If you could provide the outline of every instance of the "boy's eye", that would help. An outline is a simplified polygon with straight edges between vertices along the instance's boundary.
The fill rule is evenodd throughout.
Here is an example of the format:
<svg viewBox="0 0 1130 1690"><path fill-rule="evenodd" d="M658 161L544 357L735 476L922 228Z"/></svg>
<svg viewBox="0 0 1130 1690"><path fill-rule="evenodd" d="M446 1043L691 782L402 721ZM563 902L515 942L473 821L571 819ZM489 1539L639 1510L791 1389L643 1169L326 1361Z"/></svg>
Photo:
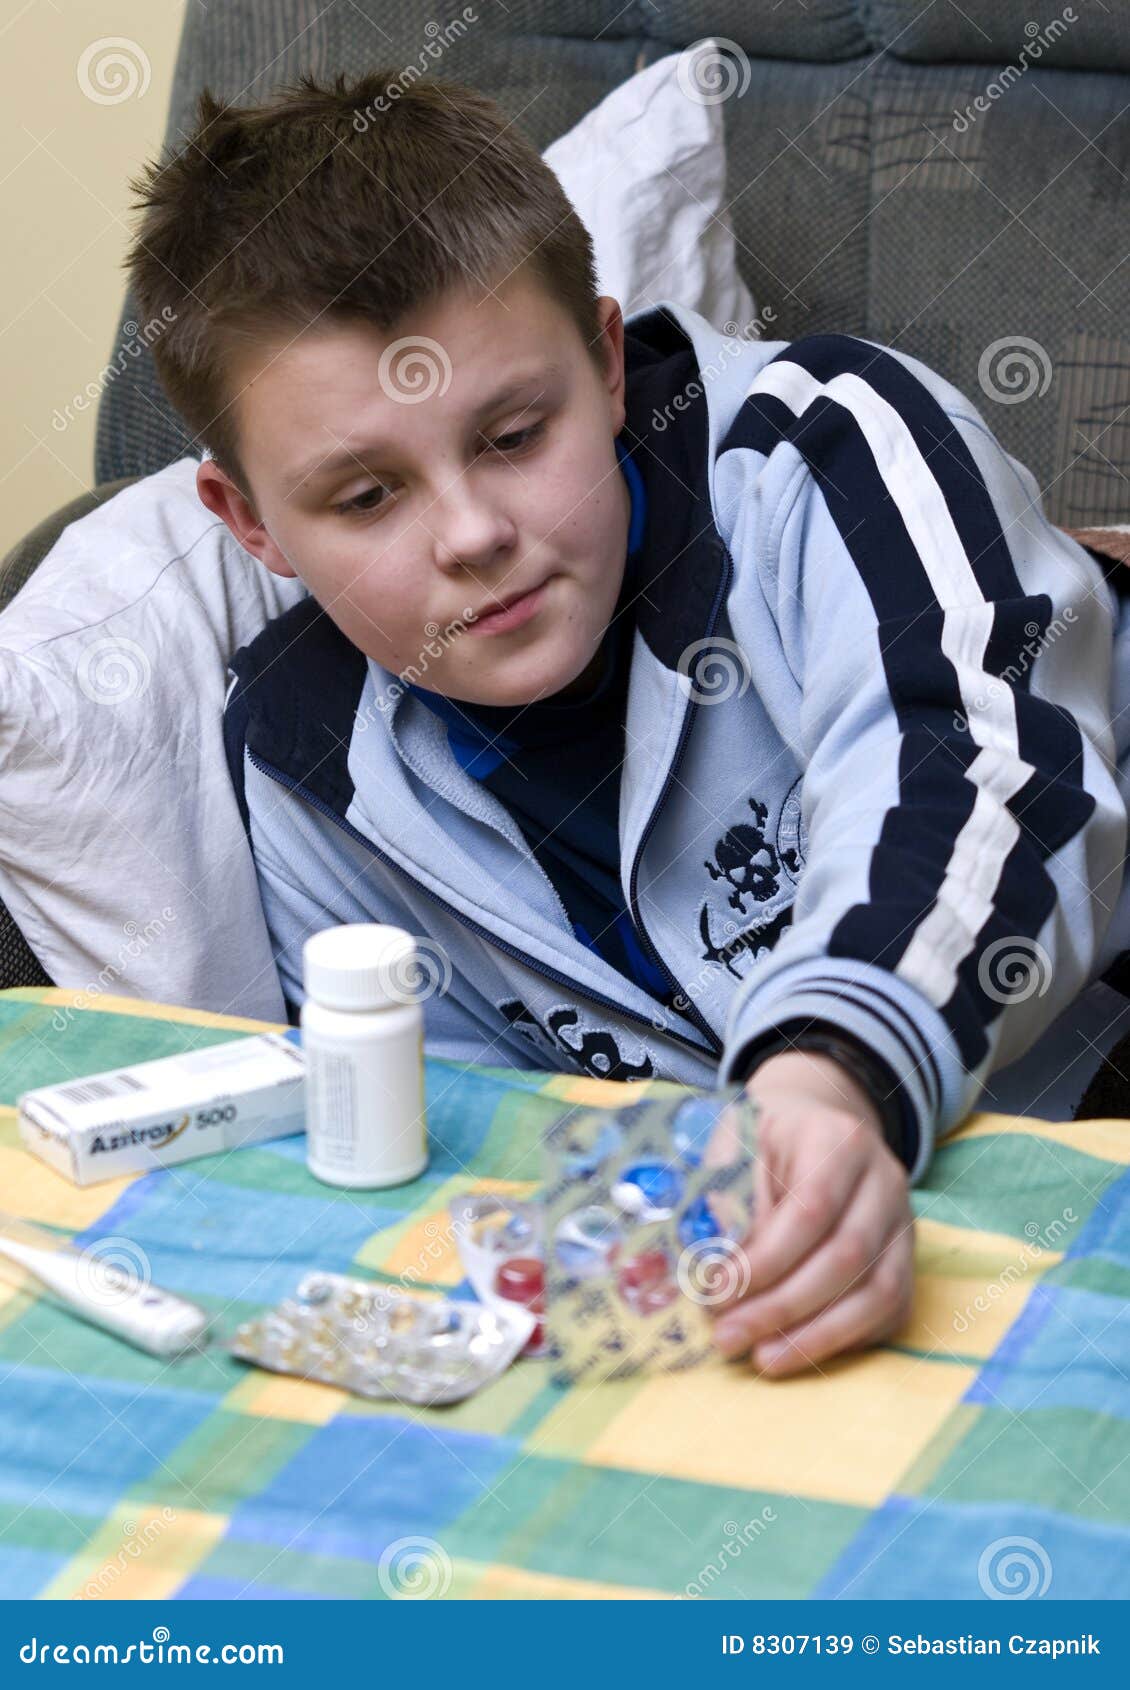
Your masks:
<svg viewBox="0 0 1130 1690"><path fill-rule="evenodd" d="M545 428L545 420L543 419L537 423L517 432L501 436L490 444L505 451L514 451L538 438Z"/></svg>
<svg viewBox="0 0 1130 1690"><path fill-rule="evenodd" d="M378 485L368 489L349 500L334 507L337 514L350 515L362 515L369 514L380 507L363 503L376 494L383 493L388 490L382 486Z"/></svg>
<svg viewBox="0 0 1130 1690"><path fill-rule="evenodd" d="M547 423L543 420L522 430L504 435L488 443L489 447L507 453L518 451L540 437ZM371 514L383 507L365 503L377 494L386 493L388 489L379 484L350 499L333 507L337 514L347 516L362 516Z"/></svg>

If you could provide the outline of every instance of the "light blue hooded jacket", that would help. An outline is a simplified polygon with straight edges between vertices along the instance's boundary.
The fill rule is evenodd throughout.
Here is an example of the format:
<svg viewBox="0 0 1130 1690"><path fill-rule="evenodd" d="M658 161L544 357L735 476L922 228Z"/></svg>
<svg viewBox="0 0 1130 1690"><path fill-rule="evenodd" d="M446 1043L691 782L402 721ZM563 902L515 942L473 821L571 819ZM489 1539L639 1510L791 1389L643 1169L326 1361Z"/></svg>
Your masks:
<svg viewBox="0 0 1130 1690"><path fill-rule="evenodd" d="M788 343L726 338L697 313L667 302L626 319L627 445L647 484L646 582L635 609L619 808L622 893L648 953L681 989L668 1009L577 939L560 898L506 808L457 764L441 721L402 682L427 686L428 650L400 679L355 649L311 597L294 606L233 657L224 732L283 992L293 1017L302 1001L301 945L309 933L334 922L381 921L413 931L435 987L424 1003L427 1052L461 1062L725 1085L748 1042L797 1017L834 1023L875 1051L898 1075L918 1130L911 1178L921 1176L936 1140L976 1106L986 1077L1023 1053L1130 942L1123 874L1127 841L1126 723L1112 727L1117 594L1095 558L1045 518L1034 477L1002 449L970 400L913 357L847 335L819 335Z"/></svg>

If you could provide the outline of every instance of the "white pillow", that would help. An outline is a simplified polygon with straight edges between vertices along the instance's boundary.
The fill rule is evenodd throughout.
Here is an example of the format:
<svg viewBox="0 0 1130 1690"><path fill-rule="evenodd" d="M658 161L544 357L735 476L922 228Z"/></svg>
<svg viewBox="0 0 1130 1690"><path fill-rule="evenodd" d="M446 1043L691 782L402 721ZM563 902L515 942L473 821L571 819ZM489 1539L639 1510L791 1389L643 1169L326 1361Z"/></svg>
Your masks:
<svg viewBox="0 0 1130 1690"><path fill-rule="evenodd" d="M695 68L722 61L722 49L713 37L660 60L613 89L604 100L543 152L592 237L601 293L616 297L625 316L668 299L697 311L718 329L731 320L741 328L754 320L755 304L737 269L734 234L724 207L726 160L722 100L692 93L700 78Z"/></svg>
<svg viewBox="0 0 1130 1690"><path fill-rule="evenodd" d="M232 790L221 736L228 659L270 620L307 593L300 581L276 577L249 555L199 500L195 487L196 458L188 457L126 489L68 528L0 618L0 894L47 972L62 986L284 1021L285 1010L259 899L255 869ZM721 107L686 94L687 54L671 54L623 83L544 153L593 237L601 290L619 299L624 316L668 298L716 323L751 321L754 305L735 268L733 236L721 215L725 162Z"/></svg>
<svg viewBox="0 0 1130 1690"><path fill-rule="evenodd" d="M228 773L221 737L229 656L307 591L299 581L276 577L244 551L195 493L196 458L188 457L124 490L68 527L0 618L0 893L40 962L57 984L99 995L120 994L282 1021L287 1019L258 894L257 879Z"/></svg>

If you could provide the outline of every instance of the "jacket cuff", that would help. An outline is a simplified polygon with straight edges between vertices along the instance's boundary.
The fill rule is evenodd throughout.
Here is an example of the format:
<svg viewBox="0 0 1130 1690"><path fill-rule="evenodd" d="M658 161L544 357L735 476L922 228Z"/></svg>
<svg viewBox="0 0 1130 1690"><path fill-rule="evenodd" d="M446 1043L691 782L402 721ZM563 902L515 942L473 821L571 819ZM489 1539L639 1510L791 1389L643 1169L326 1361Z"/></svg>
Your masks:
<svg viewBox="0 0 1130 1690"><path fill-rule="evenodd" d="M980 1089L980 1079L966 1073L944 1018L921 994L884 968L849 958L822 956L782 967L758 990L736 1003L727 1028L717 1085L741 1084L743 1062L750 1063L754 1042L765 1043L768 1034L778 1034L785 1024L829 1023L859 1043L888 1068L899 1085L914 1150L907 1163L912 1184L924 1174L938 1136L963 1120Z"/></svg>
<svg viewBox="0 0 1130 1690"><path fill-rule="evenodd" d="M814 1022L809 1019L782 1024L777 1030L742 1047L731 1072L743 1085L768 1057L794 1050L829 1055L865 1092L877 1109L884 1141L909 1172L917 1158L918 1130L911 1102L889 1064L855 1038L829 1022Z"/></svg>

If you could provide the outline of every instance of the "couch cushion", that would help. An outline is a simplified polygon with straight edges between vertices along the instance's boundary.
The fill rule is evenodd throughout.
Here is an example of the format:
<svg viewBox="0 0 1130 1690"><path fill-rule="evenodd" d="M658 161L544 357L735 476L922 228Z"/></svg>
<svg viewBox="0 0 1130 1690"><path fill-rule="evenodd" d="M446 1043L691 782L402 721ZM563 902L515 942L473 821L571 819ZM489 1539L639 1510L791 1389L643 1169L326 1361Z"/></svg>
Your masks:
<svg viewBox="0 0 1130 1690"><path fill-rule="evenodd" d="M273 576L241 548L195 494L196 459L188 458L130 486L69 526L0 618L0 893L36 956L54 982L96 995L108 992L283 1020L286 1015L258 895L257 879L224 758L221 723L229 657L270 619L307 592L300 582Z"/></svg>
<svg viewBox="0 0 1130 1690"><path fill-rule="evenodd" d="M872 47L885 47L896 57L921 61L970 61L1020 69L1065 67L1107 70L1130 68L1130 11L1117 0L1052 0L1043 8L1034 7L1031 0L940 0L925 5L922 0L871 0L866 7Z"/></svg>

